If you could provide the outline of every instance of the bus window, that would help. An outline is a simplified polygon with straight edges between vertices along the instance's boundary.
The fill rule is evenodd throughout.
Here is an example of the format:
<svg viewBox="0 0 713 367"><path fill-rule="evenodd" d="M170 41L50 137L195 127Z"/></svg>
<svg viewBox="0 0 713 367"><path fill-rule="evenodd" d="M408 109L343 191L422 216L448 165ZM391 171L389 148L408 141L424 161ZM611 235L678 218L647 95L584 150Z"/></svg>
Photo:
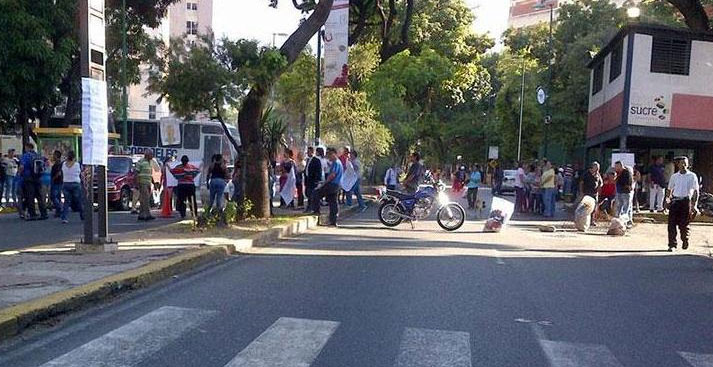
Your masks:
<svg viewBox="0 0 713 367"><path fill-rule="evenodd" d="M222 135L224 134L223 130L221 126L215 126L206 125L202 126L202 133L205 134L215 134Z"/></svg>
<svg viewBox="0 0 713 367"><path fill-rule="evenodd" d="M204 135L204 157L205 161L210 162L213 155L217 154L221 154L221 136L209 135ZM229 161L229 157L225 157L228 159Z"/></svg>
<svg viewBox="0 0 713 367"><path fill-rule="evenodd" d="M181 148L182 146L181 142L177 143L179 144L168 145L164 145L162 141L161 140L163 139L159 139L159 143L160 147L166 147L177 148ZM179 137L179 141L180 140L180 136L182 136L183 128L184 124L180 124L179 128L180 130L179 134L181 134Z"/></svg>
<svg viewBox="0 0 713 367"><path fill-rule="evenodd" d="M187 124L180 124L183 128L183 149L199 149L200 145L200 126L198 125L186 123Z"/></svg>
<svg viewBox="0 0 713 367"><path fill-rule="evenodd" d="M148 147L156 147L158 139L158 125L156 122L152 122L134 121L134 134L133 145L137 146Z"/></svg>
<svg viewBox="0 0 713 367"><path fill-rule="evenodd" d="M127 145L129 146L133 145L133 125L134 125L133 121L127 121L127 137L128 137L127 141ZM122 134L122 140L123 138L123 121L116 121L115 124L116 125L117 133Z"/></svg>

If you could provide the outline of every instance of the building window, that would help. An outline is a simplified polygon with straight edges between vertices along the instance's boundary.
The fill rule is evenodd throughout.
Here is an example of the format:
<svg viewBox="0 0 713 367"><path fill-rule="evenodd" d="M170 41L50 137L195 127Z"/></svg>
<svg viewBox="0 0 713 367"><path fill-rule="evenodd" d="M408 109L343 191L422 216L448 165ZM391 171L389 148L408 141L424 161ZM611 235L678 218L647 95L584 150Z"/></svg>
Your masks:
<svg viewBox="0 0 713 367"><path fill-rule="evenodd" d="M187 7L187 10L190 10L197 11L197 5L199 4L192 2L188 2L186 3Z"/></svg>
<svg viewBox="0 0 713 367"><path fill-rule="evenodd" d="M134 145L138 146L147 147L156 147L157 142L158 138L158 126L156 122L143 122L136 121L134 124L134 134L133 141Z"/></svg>
<svg viewBox="0 0 713 367"><path fill-rule="evenodd" d="M619 75L621 75L622 70L623 54L623 42L621 42L611 51L611 63L610 70L609 81L612 82L617 79Z"/></svg>
<svg viewBox="0 0 713 367"><path fill-rule="evenodd" d="M187 21L186 24L186 33L190 35L197 35L198 33L198 26L197 22L193 21Z"/></svg>
<svg viewBox="0 0 713 367"><path fill-rule="evenodd" d="M679 75L689 75L690 63L691 44L690 40L660 36L654 36L653 41L651 57L651 73L659 73Z"/></svg>
<svg viewBox="0 0 713 367"><path fill-rule="evenodd" d="M600 61L594 68L593 74L593 78L592 95L594 95L603 89L603 79L604 63Z"/></svg>
<svg viewBox="0 0 713 367"><path fill-rule="evenodd" d="M149 119L151 120L155 120L156 118L156 105L149 105Z"/></svg>
<svg viewBox="0 0 713 367"><path fill-rule="evenodd" d="M190 124L182 124L183 128L183 147L186 149L199 149L200 145L200 136L201 138L200 129L200 125Z"/></svg>

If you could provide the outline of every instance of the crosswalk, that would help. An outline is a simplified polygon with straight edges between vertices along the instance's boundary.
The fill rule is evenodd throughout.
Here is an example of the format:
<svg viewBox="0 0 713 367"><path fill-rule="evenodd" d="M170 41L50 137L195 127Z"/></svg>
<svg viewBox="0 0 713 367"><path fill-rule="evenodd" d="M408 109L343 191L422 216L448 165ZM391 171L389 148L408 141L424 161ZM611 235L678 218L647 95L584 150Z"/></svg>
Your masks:
<svg viewBox="0 0 713 367"><path fill-rule="evenodd" d="M40 367L69 367L80 366L103 367L136 367L174 342L220 314L216 311L166 306L148 313L93 340L41 365ZM230 360L222 367L310 367L325 348L336 347L328 343L340 326L340 322L331 320L319 320L281 317L259 335ZM471 352L472 334L462 331L412 328L406 327L401 334L398 352L391 366L396 367L470 367L474 366ZM543 355L550 367L624 367L605 345L573 343L546 339L543 332L534 332ZM683 365L694 367L713 367L713 354L702 354L682 351L677 353Z"/></svg>

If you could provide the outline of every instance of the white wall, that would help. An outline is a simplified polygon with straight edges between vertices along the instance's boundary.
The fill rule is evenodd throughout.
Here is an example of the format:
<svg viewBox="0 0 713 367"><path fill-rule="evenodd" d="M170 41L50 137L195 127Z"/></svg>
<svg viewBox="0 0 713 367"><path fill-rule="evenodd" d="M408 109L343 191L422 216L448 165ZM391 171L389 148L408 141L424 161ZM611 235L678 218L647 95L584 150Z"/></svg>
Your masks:
<svg viewBox="0 0 713 367"><path fill-rule="evenodd" d="M589 104L589 111L594 110L624 91L626 71L628 48L628 36L625 36L621 42L623 42L622 63L621 73L614 81L610 82L609 78L611 70L611 54L607 55L604 60L604 65L603 88L596 95L592 96L594 70L592 69L590 73Z"/></svg>

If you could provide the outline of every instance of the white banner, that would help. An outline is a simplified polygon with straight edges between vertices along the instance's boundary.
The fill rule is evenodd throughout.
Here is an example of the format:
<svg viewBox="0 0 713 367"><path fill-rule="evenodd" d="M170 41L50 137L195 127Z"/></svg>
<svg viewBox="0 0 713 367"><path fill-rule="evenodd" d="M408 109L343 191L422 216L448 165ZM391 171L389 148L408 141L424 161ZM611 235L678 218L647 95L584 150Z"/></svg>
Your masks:
<svg viewBox="0 0 713 367"><path fill-rule="evenodd" d="M349 16L349 0L334 0L330 14L325 24L325 29L323 38L324 44L324 87L346 87L348 80L348 48Z"/></svg>
<svg viewBox="0 0 713 367"><path fill-rule="evenodd" d="M161 119L160 124L160 132L161 142L163 146L177 145L181 143L180 124L178 120L172 119Z"/></svg>
<svg viewBox="0 0 713 367"><path fill-rule="evenodd" d="M636 165L635 157L635 153L612 153L612 158L611 167L614 167L616 162L618 161L622 162L623 165L627 167L632 168Z"/></svg>
<svg viewBox="0 0 713 367"><path fill-rule="evenodd" d="M488 157L488 159L498 159L499 157L499 147L497 146L489 146Z"/></svg>
<svg viewBox="0 0 713 367"><path fill-rule="evenodd" d="M107 89L106 82L89 78L82 78L82 162L85 165L99 165L106 166L108 158L108 122Z"/></svg>

